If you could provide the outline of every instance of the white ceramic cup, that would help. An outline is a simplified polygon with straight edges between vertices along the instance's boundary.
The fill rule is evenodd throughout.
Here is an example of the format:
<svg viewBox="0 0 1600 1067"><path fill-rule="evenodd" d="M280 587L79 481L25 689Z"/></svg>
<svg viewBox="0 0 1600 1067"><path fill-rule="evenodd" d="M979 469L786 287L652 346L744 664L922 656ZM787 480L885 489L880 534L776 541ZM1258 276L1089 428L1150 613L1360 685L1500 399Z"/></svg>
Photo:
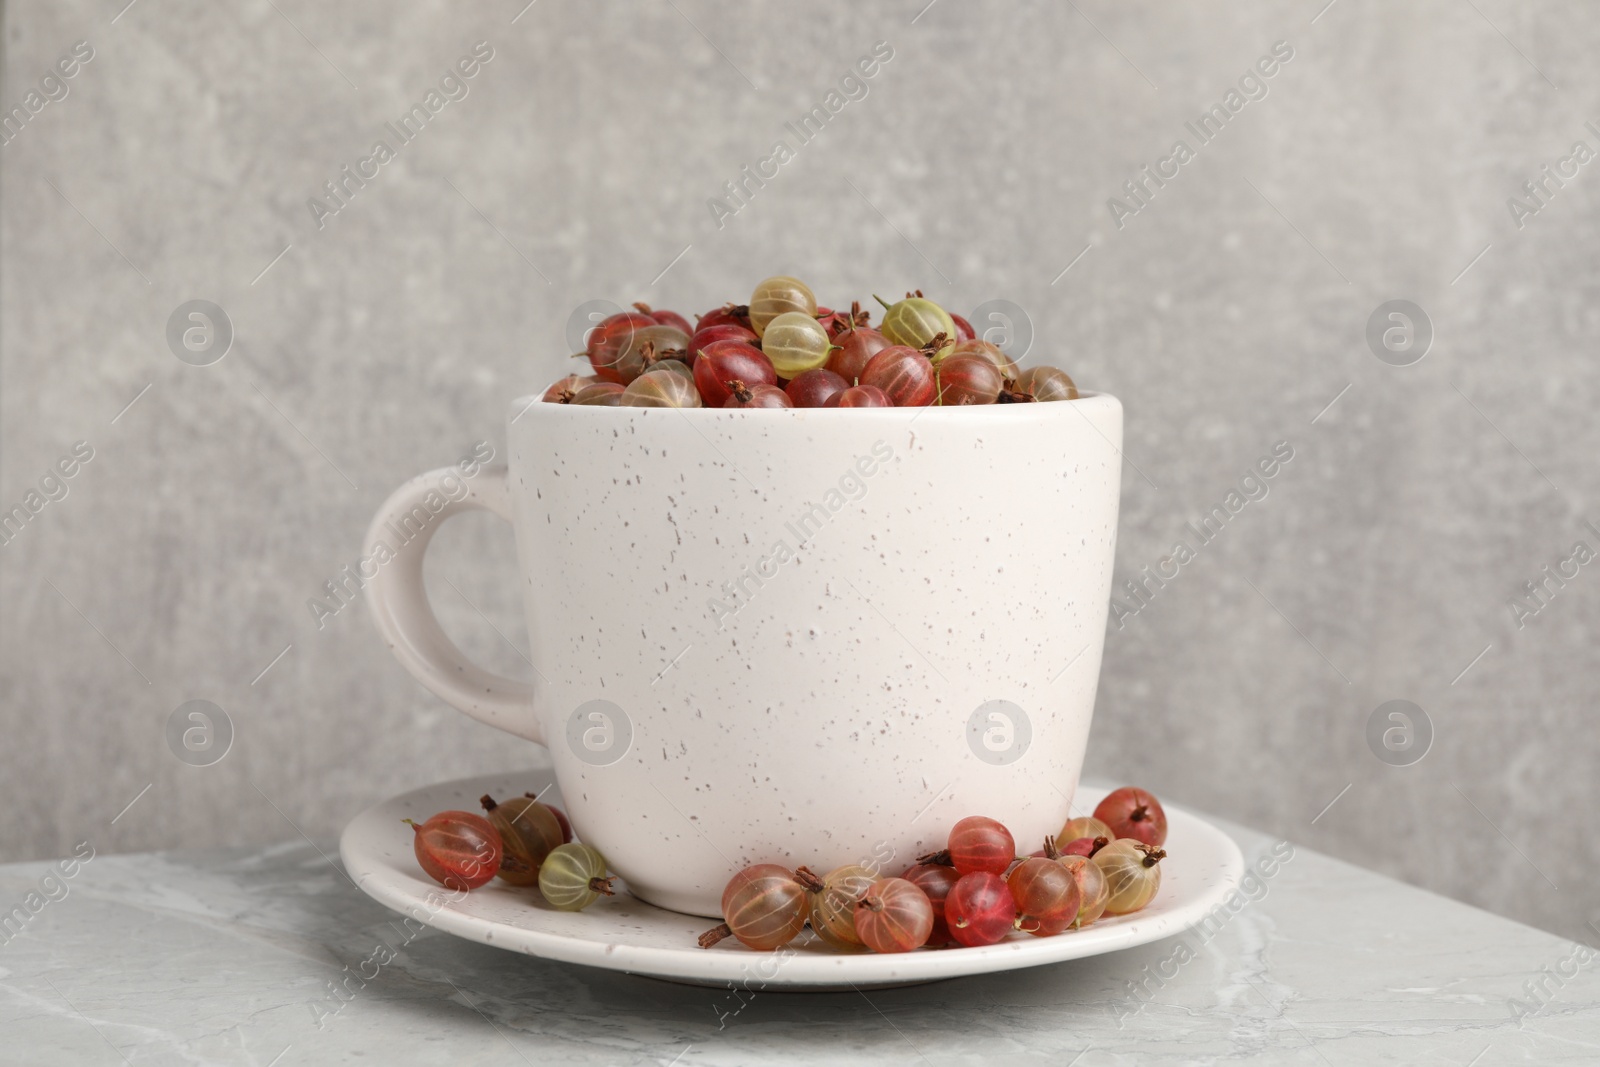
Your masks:
<svg viewBox="0 0 1600 1067"><path fill-rule="evenodd" d="M741 867L762 861L826 870L853 862L896 876L922 853L942 848L954 821L977 813L1002 820L1026 855L1062 826L1078 781L1096 693L1112 576L1121 468L1122 409L1115 397L1091 394L1076 401L954 409L730 410L580 407L517 400L507 428L509 467L484 467L460 493L460 471L449 467L409 481L382 506L368 535L367 556L392 555L368 588L378 627L404 666L431 691L476 719L548 747L573 825L642 899L678 911L717 917L723 885ZM470 664L441 629L423 592L422 559L432 534L449 514L474 507L493 511L514 525L535 678L514 681Z"/></svg>

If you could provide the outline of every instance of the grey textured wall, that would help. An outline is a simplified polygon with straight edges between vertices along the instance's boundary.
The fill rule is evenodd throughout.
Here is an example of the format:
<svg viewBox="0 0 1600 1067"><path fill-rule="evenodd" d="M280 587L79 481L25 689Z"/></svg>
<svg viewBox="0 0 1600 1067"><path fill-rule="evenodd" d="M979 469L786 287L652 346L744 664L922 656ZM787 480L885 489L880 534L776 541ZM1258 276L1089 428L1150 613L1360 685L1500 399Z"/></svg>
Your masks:
<svg viewBox="0 0 1600 1067"><path fill-rule="evenodd" d="M1600 373L1594 367L1598 166L1586 165L1518 221L1506 202L1581 141L1598 150L1600 14L1587 5L1354 0L1171 5L1104 3L765 4L520 2L233 0L11 0L0 105L10 110L82 39L95 54L0 152L1 505L13 506L80 440L94 456L0 553L0 765L9 804L0 832L4 859L63 853L85 837L105 851L333 835L360 806L412 784L520 763L516 747L444 707L401 673L360 608L315 625L304 602L355 555L369 514L399 480L501 438L504 405L565 367L567 314L592 297L702 311L780 270L803 275L826 300L922 288L960 310L1002 296L1028 309L1042 358L1125 400L1128 430L1119 574L1136 578L1283 440L1294 458L1109 639L1089 773L1128 781L1570 936L1595 937L1596 666L1600 565L1587 566L1517 621L1509 602L1582 541L1599 550ZM509 530L468 517L447 529L429 577L446 624L472 654L507 672L521 666ZM428 127L320 229L306 203L481 40L494 56ZM720 228L707 204L881 40L894 55L814 141ZM172 709L198 698L225 708L237 738L216 766L184 767L164 740ZM236 336L220 363L190 367L168 351L167 318L191 298L224 307ZM1414 700L1433 725L1431 752L1411 766L1386 766L1367 744L1368 716L1389 699ZM1433 322L1431 350L1409 367L1380 362L1364 336L1374 308L1412 299ZM1208 145L1185 129L1282 40L1294 53ZM1115 220L1106 201L1183 138L1194 153L1139 211Z"/></svg>

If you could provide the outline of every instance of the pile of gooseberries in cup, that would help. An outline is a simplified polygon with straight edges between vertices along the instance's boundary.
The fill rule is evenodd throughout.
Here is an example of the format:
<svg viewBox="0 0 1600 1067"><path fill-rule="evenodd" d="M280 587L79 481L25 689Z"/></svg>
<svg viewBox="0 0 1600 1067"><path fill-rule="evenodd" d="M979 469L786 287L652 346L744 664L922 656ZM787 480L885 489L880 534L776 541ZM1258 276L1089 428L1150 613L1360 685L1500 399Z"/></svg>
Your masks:
<svg viewBox="0 0 1600 1067"><path fill-rule="evenodd" d="M531 792L499 804L487 794L480 799L487 816L455 809L437 813L421 824L405 820L414 829L413 846L416 858L426 874L447 888L463 892L481 887L497 877L518 888L536 886L546 902L558 910L581 911L600 897L614 894L604 858L598 850L574 840L569 820L559 808L541 803Z"/></svg>
<svg viewBox="0 0 1600 1067"><path fill-rule="evenodd" d="M726 886L722 899L724 922L700 935L699 946L709 948L731 936L748 948L770 952L791 943L808 925L822 943L837 950L888 953L952 946L978 947L997 943L1016 931L1042 938L1081 928L1104 917L1134 913L1149 904L1159 889L1167 828L1165 813L1156 798L1144 790L1124 786L1107 795L1091 817L1069 818L1058 836L1046 838L1043 849L1018 858L1012 835L999 821L978 815L962 819L951 828L945 849L924 856L898 877L882 877L862 864L843 865L820 877L805 866L792 870L776 864L757 864L739 871Z"/></svg>
<svg viewBox="0 0 1600 1067"><path fill-rule="evenodd" d="M811 290L795 277L777 276L760 281L746 304L729 303L698 317L693 327L682 315L641 304L603 319L586 335L585 350L573 358L587 358L592 374L571 374L550 385L541 398L546 402L576 405L738 409L988 405L1078 399L1079 393L1069 374L1051 365L1021 369L1000 347L976 336L972 324L917 291L892 304L877 297L885 312L876 329L858 301L846 312L819 306Z"/></svg>

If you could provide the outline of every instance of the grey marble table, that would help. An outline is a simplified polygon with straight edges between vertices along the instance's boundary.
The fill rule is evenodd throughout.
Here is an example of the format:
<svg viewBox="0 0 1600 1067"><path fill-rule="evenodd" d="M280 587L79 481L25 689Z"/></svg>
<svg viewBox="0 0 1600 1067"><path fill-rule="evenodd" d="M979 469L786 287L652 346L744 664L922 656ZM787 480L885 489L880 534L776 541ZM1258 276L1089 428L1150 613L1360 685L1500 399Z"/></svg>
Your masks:
<svg viewBox="0 0 1600 1067"><path fill-rule="evenodd" d="M921 1064L1043 1062L1080 1067L1139 1063L1404 1064L1600 1063L1600 969L1592 950L1302 849L1206 929L1121 953L1029 970L863 994L734 994L534 959L429 931L411 940L346 1002L331 991L383 944L402 942L390 913L355 890L337 866L336 851L299 842L261 851L97 856L64 880L43 862L0 866L0 907L20 906L0 939L0 1064L445 1064ZM1251 863L1286 845L1224 823Z"/></svg>

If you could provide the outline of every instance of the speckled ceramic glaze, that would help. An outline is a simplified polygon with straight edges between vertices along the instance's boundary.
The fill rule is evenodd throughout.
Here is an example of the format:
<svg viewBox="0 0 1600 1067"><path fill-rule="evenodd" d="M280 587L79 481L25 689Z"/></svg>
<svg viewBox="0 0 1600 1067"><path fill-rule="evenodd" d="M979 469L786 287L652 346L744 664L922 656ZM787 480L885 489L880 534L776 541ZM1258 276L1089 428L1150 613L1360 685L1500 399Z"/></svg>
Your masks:
<svg viewBox="0 0 1600 1067"><path fill-rule="evenodd" d="M1071 402L974 408L737 411L578 407L516 401L508 429L509 469L486 468L453 495L439 492L454 468L421 476L394 493L374 521L367 554L420 505L432 518L373 579L370 596L379 628L405 666L432 691L477 719L548 746L578 836L599 848L639 897L665 908L714 917L728 876L751 862L805 863L820 871L852 861L897 874L920 853L942 847L951 823L973 813L1002 819L1027 852L1062 825L1078 782L1097 686L1112 572L1120 480L1121 404L1097 394ZM474 506L497 512L515 525L535 676L531 683L502 678L469 664L437 625L423 593L420 568L428 539L447 515Z"/></svg>

